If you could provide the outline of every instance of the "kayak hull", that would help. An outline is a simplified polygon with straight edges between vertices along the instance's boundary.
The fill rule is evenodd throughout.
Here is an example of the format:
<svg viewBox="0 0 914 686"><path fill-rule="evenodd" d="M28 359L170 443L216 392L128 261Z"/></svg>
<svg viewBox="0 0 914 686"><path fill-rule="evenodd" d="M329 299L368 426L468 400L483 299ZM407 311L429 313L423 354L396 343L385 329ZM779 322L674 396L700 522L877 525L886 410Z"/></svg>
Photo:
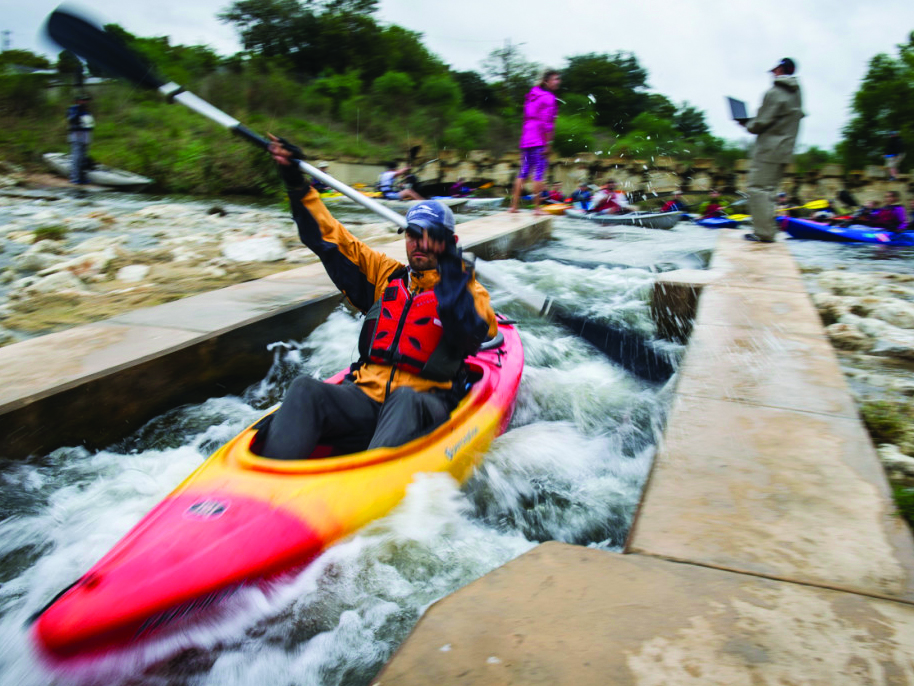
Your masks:
<svg viewBox="0 0 914 686"><path fill-rule="evenodd" d="M853 225L846 227L839 227L806 219L790 217L780 217L779 221L781 228L793 238L838 242L859 242L906 247L914 245L914 231L895 233L863 225Z"/></svg>
<svg viewBox="0 0 914 686"><path fill-rule="evenodd" d="M249 450L257 430L251 426L219 449L142 520L86 574L40 613L33 627L34 640L45 655L54 660L96 654L137 643L150 635L174 628L244 586L261 583L304 567L327 547L396 507L417 473L447 472L460 483L468 478L494 438L505 429L511 416L523 367L523 348L513 326L500 324L503 340L499 347L481 351L466 362L476 381L445 424L406 445L346 455L287 461L259 457ZM342 372L327 382L340 383Z"/></svg>
<svg viewBox="0 0 914 686"><path fill-rule="evenodd" d="M739 222L733 219L726 217L709 217L696 220L696 224L703 227L711 229L732 228L736 228L739 226Z"/></svg>
<svg viewBox="0 0 914 686"><path fill-rule="evenodd" d="M86 180L90 183L103 186L128 188L144 186L152 183L152 179L122 170L96 164L93 168L86 171ZM65 177L69 177L70 169L70 155L62 153L45 153L42 158L55 172Z"/></svg>
<svg viewBox="0 0 914 686"><path fill-rule="evenodd" d="M596 223L606 226L632 226L644 228L666 230L672 229L682 218L682 211L673 211L675 212L655 213L598 214L589 214L587 218Z"/></svg>

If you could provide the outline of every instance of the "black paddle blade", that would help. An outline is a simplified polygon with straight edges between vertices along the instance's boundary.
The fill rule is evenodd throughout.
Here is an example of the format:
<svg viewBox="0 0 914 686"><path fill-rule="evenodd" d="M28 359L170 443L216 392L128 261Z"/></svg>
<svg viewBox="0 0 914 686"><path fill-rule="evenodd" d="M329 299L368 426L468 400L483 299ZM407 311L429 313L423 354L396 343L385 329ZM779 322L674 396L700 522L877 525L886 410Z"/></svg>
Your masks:
<svg viewBox="0 0 914 686"><path fill-rule="evenodd" d="M63 48L70 51L108 74L127 79L140 86L155 90L164 84L141 58L117 37L70 11L58 8L47 18L46 31L49 37Z"/></svg>
<svg viewBox="0 0 914 686"><path fill-rule="evenodd" d="M666 356L652 348L644 338L632 332L607 325L594 322L586 318L559 311L553 314L553 319L599 349L608 357L642 379L652 382L664 382L670 378L675 370Z"/></svg>

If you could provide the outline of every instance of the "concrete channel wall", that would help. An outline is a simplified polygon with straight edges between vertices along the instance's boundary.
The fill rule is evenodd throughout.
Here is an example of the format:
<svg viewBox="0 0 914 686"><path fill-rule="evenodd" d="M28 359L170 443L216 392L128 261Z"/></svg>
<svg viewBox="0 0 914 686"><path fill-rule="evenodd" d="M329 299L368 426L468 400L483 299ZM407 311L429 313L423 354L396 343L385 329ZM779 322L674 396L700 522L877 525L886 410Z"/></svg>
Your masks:
<svg viewBox="0 0 914 686"><path fill-rule="evenodd" d="M696 281L683 273L664 276L658 288L676 295L667 326L680 334L688 331L688 308L699 302L687 351L680 369L668 423L624 555L554 542L545 543L433 605L372 685L632 684L641 686L914 684L914 547L909 529L895 512L885 476L791 255L784 244L766 245L738 240L739 233L721 232L709 272Z"/></svg>
<svg viewBox="0 0 914 686"><path fill-rule="evenodd" d="M99 449L129 434L151 418L180 404L237 392L264 376L273 360L265 345L279 340L299 340L315 329L342 299L318 262L258 280L148 308L132 311L101 322L81 326L0 348L0 458L21 459L31 454L41 455L63 445L83 445L91 449ZM551 219L526 213L502 213L459 224L460 243L483 259L504 258L549 236ZM402 238L376 247L405 263L404 244Z"/></svg>

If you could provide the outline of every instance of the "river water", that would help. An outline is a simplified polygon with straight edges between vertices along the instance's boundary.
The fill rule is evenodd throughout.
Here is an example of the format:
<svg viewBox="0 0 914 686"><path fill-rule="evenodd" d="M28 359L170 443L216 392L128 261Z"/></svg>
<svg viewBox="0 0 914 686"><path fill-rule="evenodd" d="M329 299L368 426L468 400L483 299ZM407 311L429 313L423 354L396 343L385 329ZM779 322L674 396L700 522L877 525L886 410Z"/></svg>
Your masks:
<svg viewBox="0 0 914 686"><path fill-rule="evenodd" d="M623 545L655 452L670 397L670 387L643 383L568 331L537 319L514 305L507 294L492 291L496 309L518 320L527 361L514 418L507 432L496 440L479 471L462 487L442 475L419 476L396 511L330 549L306 569L266 590L247 589L234 595L206 625L192 625L179 634L94 663L51 668L34 656L26 626L27 618L88 568L216 448L278 401L290 379L301 372L325 378L353 360L360 322L341 307L305 340L273 349L274 365L267 377L238 397L213 398L201 404L176 408L116 445L95 453L68 447L26 462L3 465L0 495L0 684L182 684L365 685L406 637L429 604L548 539L617 551ZM609 233L572 219L556 219L551 240L498 267L511 279L549 294L580 313L652 334L648 297L657 271L705 265L716 233L685 223L672 231L630 229ZM682 352L678 345L664 344L674 359Z"/></svg>

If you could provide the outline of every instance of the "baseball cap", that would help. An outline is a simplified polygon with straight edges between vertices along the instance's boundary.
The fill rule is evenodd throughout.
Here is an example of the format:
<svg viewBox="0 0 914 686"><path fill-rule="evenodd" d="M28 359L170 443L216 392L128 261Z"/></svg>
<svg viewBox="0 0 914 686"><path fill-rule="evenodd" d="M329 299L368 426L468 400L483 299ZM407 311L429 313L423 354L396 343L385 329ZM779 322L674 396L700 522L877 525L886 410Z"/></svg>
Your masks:
<svg viewBox="0 0 914 686"><path fill-rule="evenodd" d="M410 207L406 215L407 229L402 228L398 229L398 233L402 233L414 226L420 234L423 229L429 231L442 227L451 233L454 233L455 220L451 209L445 205L435 200L423 200Z"/></svg>
<svg viewBox="0 0 914 686"><path fill-rule="evenodd" d="M796 67L794 60L785 57L773 68L769 71L773 71L779 68L783 68L786 74L791 75L795 73Z"/></svg>

